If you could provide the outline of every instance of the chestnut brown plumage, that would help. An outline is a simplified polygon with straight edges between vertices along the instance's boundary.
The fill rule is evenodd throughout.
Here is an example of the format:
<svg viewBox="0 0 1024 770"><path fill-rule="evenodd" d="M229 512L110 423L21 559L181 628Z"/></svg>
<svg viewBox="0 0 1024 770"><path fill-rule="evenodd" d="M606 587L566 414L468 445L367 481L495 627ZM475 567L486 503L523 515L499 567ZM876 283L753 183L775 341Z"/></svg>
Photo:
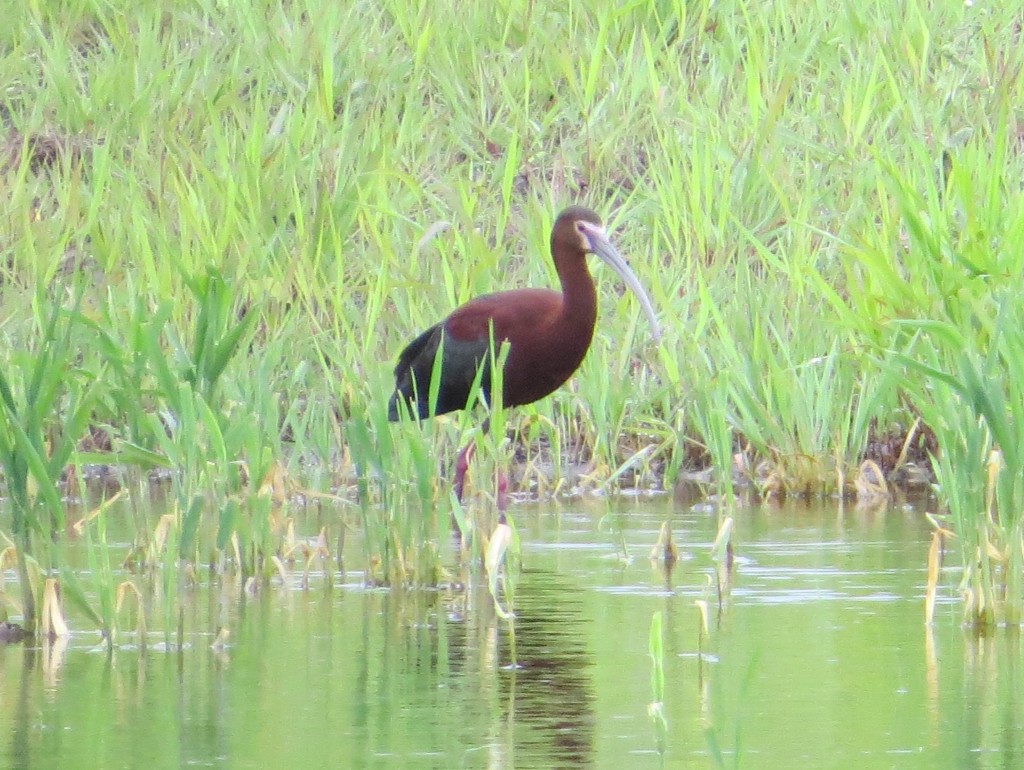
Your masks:
<svg viewBox="0 0 1024 770"><path fill-rule="evenodd" d="M492 330L496 347L507 341L510 347L502 372L504 406L516 406L537 401L560 387L579 367L591 343L596 320L596 289L586 263L586 253L593 253L609 264L639 298L656 340L660 335L651 302L621 255L609 241L597 213L575 205L561 212L553 225L550 241L551 253L561 285L561 291L529 288L488 294L472 299L414 339L400 354L395 371L396 386L389 403L389 420L401 419L404 410L420 418L466 408L479 369L482 394L489 399L491 394L490 367ZM429 399L431 378L438 350L442 351L436 402L432 411ZM460 467L467 461L468 446L460 458ZM461 494L461 477L457 471L457 491Z"/></svg>

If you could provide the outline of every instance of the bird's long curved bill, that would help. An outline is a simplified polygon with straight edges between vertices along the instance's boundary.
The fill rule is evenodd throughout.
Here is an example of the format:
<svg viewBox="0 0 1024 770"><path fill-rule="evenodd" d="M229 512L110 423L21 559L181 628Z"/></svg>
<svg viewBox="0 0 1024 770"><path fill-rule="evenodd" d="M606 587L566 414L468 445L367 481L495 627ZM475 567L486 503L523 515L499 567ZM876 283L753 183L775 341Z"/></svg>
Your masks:
<svg viewBox="0 0 1024 770"><path fill-rule="evenodd" d="M587 234L592 251L615 271L639 300L649 323L654 341L659 341L661 333L652 303L639 281L623 257L607 238L602 230L587 227Z"/></svg>

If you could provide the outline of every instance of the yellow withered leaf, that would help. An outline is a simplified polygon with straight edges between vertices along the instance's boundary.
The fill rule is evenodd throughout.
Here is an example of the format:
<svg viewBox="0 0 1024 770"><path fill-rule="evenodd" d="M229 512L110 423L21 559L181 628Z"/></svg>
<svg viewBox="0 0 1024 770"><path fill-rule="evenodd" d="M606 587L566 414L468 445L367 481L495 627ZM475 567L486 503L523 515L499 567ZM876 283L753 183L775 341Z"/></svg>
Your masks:
<svg viewBox="0 0 1024 770"><path fill-rule="evenodd" d="M940 530L935 530L932 535L928 556L927 567L926 602L925 610L926 614L926 624L932 624L934 615L934 609L936 597L941 555L941 535Z"/></svg>
<svg viewBox="0 0 1024 770"><path fill-rule="evenodd" d="M41 630L43 638L60 638L69 635L70 631L65 621L59 599L57 587L57 579L49 578L45 580L41 618Z"/></svg>

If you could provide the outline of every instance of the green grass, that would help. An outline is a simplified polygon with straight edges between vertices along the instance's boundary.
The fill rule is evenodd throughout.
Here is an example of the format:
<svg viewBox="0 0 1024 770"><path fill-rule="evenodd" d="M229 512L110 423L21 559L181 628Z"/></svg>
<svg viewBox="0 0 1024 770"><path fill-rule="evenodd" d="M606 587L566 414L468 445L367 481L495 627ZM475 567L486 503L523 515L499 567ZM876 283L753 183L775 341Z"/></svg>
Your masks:
<svg viewBox="0 0 1024 770"><path fill-rule="evenodd" d="M554 284L546 238L557 210L576 201L599 210L658 307L665 338L652 344L636 303L599 268L600 314L591 354L570 384L539 404L504 415L511 447L498 436L479 454L470 506L487 507L492 465L517 452L522 487L544 494L629 485L666 488L695 463L712 463L719 492L731 495L734 455L743 453L762 493L847 493L873 433L904 429L922 414L946 453L958 430L981 420L986 433L964 452L1005 445L1020 420L1012 369L1015 315L1011 309L1023 226L1019 127L1024 60L1013 6L974 7L960 1L846 4L762 2L503 2L497 7L450 2L104 3L93 0L49 0L17 5L0 35L6 141L0 163L0 371L30 370L55 307L68 307L75 275L85 279L62 396L39 415L38 429L78 443L86 426L69 406L89 381L89 424L108 438L109 458L141 473L156 465L172 468L173 543L159 537L140 500L132 508L137 551L151 567L182 557L268 580L290 519L288 496L274 493L270 477L340 495L357 505L329 525L328 543L355 526L376 580L428 584L439 580L437 549L452 516L445 476L479 416L449 417L421 427L386 423L391 365L405 341L475 294L507 287ZM1019 556L1020 518L1015 482L1000 482L1001 550ZM987 403L971 387L955 346L994 384ZM959 518L955 481L944 476L942 456L935 464L945 500ZM963 531L978 519L976 501L958 522ZM40 460L73 460L40 444ZM14 490L24 469L8 466L5 481ZM12 385L14 410L31 393ZM942 160L954 158L947 190Z"/></svg>

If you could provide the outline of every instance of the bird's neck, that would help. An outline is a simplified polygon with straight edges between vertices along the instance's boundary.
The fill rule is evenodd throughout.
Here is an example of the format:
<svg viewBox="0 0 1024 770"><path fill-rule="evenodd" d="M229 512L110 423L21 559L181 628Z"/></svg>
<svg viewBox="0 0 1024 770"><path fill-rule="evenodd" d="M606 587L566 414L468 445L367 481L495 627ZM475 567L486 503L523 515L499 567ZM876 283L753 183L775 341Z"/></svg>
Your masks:
<svg viewBox="0 0 1024 770"><path fill-rule="evenodd" d="M597 298L595 285L584 260L578 260L560 270L559 275L562 293L562 329L571 330L574 335L585 339L588 344L592 336L596 319Z"/></svg>

